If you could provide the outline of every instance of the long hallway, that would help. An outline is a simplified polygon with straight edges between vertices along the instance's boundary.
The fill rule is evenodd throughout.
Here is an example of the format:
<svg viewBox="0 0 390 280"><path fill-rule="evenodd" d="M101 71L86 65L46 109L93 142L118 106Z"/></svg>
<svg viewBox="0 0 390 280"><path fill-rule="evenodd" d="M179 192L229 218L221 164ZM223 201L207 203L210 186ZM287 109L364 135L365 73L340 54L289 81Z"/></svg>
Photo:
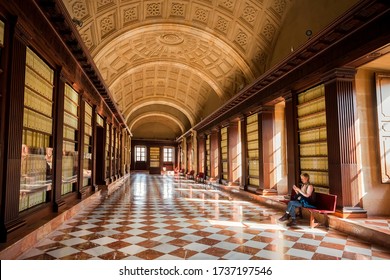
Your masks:
<svg viewBox="0 0 390 280"><path fill-rule="evenodd" d="M268 259L276 260L299 259L390 259L390 249L381 248L332 229L318 228L310 229L307 220L300 220L297 227L288 228L277 220L283 212L259 204L253 201L246 201L213 187L176 177L135 173L125 181L123 185L97 205L87 207L19 257L21 259L127 259L145 260L180 259L245 260Z"/></svg>

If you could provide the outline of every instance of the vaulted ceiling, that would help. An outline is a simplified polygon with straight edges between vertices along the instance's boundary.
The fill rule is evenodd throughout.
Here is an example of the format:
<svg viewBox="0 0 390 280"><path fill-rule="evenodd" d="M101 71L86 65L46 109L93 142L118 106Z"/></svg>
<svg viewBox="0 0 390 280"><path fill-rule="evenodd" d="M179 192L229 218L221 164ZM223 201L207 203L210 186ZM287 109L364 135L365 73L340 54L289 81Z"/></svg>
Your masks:
<svg viewBox="0 0 390 280"><path fill-rule="evenodd" d="M82 38L130 129L135 138L174 138L180 135L223 104L256 77L264 72L284 17L290 5L290 0L239 1L235 0L135 0L63 0L71 17L82 21L83 25L78 29Z"/></svg>
<svg viewBox="0 0 390 280"><path fill-rule="evenodd" d="M270 67L273 53L284 20L294 1L290 0L62 0L71 17L82 21L82 26L78 30L112 96L132 133L135 138L172 139L179 136L214 111Z"/></svg>

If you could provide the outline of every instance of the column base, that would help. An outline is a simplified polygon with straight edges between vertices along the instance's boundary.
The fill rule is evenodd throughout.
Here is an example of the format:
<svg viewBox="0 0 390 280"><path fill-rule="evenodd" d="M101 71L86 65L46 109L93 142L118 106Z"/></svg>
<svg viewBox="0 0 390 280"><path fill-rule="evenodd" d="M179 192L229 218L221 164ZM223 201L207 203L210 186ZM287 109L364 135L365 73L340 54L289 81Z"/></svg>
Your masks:
<svg viewBox="0 0 390 280"><path fill-rule="evenodd" d="M19 218L15 220L2 225L0 231L0 242L4 243L7 242L8 237L10 233L26 225L26 221Z"/></svg>
<svg viewBox="0 0 390 280"><path fill-rule="evenodd" d="M105 191L108 191L108 184L104 185L97 185L97 190L99 191L103 191L101 192Z"/></svg>
<svg viewBox="0 0 390 280"><path fill-rule="evenodd" d="M344 218L367 218L367 211L360 207L344 207L340 209L337 209L335 213L335 214L337 217Z"/></svg>
<svg viewBox="0 0 390 280"><path fill-rule="evenodd" d="M256 192L257 194L265 196L274 196L278 195L278 194L277 190L273 189L257 189Z"/></svg>
<svg viewBox="0 0 390 280"><path fill-rule="evenodd" d="M65 201L61 199L58 200L54 202L53 203L53 212L57 213L59 212L61 207L65 206Z"/></svg>
<svg viewBox="0 0 390 280"><path fill-rule="evenodd" d="M246 190L253 193L257 193L258 189L258 186L247 185L247 186Z"/></svg>

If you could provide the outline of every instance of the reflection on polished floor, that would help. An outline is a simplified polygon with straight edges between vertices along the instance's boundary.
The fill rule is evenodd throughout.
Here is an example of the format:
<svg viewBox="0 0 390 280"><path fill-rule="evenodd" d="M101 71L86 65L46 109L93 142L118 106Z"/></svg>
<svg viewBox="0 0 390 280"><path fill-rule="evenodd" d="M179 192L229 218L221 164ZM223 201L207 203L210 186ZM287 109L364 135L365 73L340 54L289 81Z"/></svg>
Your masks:
<svg viewBox="0 0 390 280"><path fill-rule="evenodd" d="M285 224L277 221L282 213L278 210L263 206L255 202L240 200L216 188L175 177L139 173L131 175L130 181L105 199L99 205L86 208L23 254L19 259L171 259L201 260L210 259L250 260L263 259L283 260L292 259L390 259L390 249L383 248L349 236L333 229L318 228L310 229L306 220L301 220L296 228L287 228Z"/></svg>

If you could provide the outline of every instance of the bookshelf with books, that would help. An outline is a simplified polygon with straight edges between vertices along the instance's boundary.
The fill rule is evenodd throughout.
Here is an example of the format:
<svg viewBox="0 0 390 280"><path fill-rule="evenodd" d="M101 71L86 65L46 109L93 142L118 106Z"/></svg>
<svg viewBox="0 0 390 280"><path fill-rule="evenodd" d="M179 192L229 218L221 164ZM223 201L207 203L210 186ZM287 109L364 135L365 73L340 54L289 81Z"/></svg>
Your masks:
<svg viewBox="0 0 390 280"><path fill-rule="evenodd" d="M124 152L123 156L124 172L126 175L129 171L130 167L130 147L130 141L129 136L126 131L123 137L124 142L124 146L123 150Z"/></svg>
<svg viewBox="0 0 390 280"><path fill-rule="evenodd" d="M160 147L150 147L150 152L149 150L150 156L149 155L150 162L150 168L149 170L150 174L160 174Z"/></svg>
<svg viewBox="0 0 390 280"><path fill-rule="evenodd" d="M116 135L116 173L118 177L118 179L121 174L121 165L120 167L121 159L121 139L119 131L119 129Z"/></svg>
<svg viewBox="0 0 390 280"><path fill-rule="evenodd" d="M210 135L206 135L206 175L209 179L211 176L211 159L210 148L211 150L210 144L211 146L210 139Z"/></svg>
<svg viewBox="0 0 390 280"><path fill-rule="evenodd" d="M259 138L258 131L258 114L254 114L247 117L246 133L247 139L247 152L248 174L248 187L253 187L258 188L260 184L259 179L259 147L258 136Z"/></svg>
<svg viewBox="0 0 390 280"><path fill-rule="evenodd" d="M221 129L221 149L222 167L222 175L221 177L222 179L227 181L228 179L228 142L227 131L227 127L225 127Z"/></svg>
<svg viewBox="0 0 390 280"><path fill-rule="evenodd" d="M328 159L327 134L326 120L325 103L325 92L324 84L308 90L298 95L298 106L297 104L298 122L299 149L300 173L307 172L310 176L310 180L317 192L329 193Z"/></svg>
<svg viewBox="0 0 390 280"><path fill-rule="evenodd" d="M92 134L92 106L87 103L85 103L84 130L84 144L83 167L83 187L86 187L91 186L91 182L92 162L93 143Z"/></svg>
<svg viewBox="0 0 390 280"><path fill-rule="evenodd" d="M64 110L64 119L63 142L62 176L62 183L61 194L64 195L72 192L76 190L77 182L78 153L78 142L79 105L79 95L73 88L66 84L65 87Z"/></svg>
<svg viewBox="0 0 390 280"><path fill-rule="evenodd" d="M52 123L53 91L54 71L40 58L30 49L27 47L26 56L23 121L22 144L21 163L21 175L19 205L19 211L22 211L45 202L50 199L49 193L52 188L52 169L53 158L52 133Z"/></svg>
<svg viewBox="0 0 390 280"><path fill-rule="evenodd" d="M4 45L5 29L5 24L1 19L0 22L0 47L2 48Z"/></svg>
<svg viewBox="0 0 390 280"><path fill-rule="evenodd" d="M112 125L111 130L111 162L110 160L111 168L111 181L114 181L115 179L116 170L115 169L115 156L116 158L115 149L116 148L115 146L116 140L115 129Z"/></svg>
<svg viewBox="0 0 390 280"><path fill-rule="evenodd" d="M96 122L98 126L103 127L104 127L104 121L103 117L98 114L96 116Z"/></svg>
<svg viewBox="0 0 390 280"><path fill-rule="evenodd" d="M0 75L2 74L4 70L3 67L3 59L2 61L4 44L5 34L5 24L1 19L0 21Z"/></svg>
<svg viewBox="0 0 390 280"><path fill-rule="evenodd" d="M111 152L110 147L111 145L110 141L111 135L110 131L111 125L110 126L107 122L106 127L106 144L105 151L106 155L105 160L106 164L105 167L106 169L105 174L106 179L110 180L111 174L111 164L110 158L111 160Z"/></svg>
<svg viewBox="0 0 390 280"><path fill-rule="evenodd" d="M95 174L92 174L94 179L93 183L97 185L107 185L106 179L107 179L106 175L107 168L106 170L107 156L107 133L106 124L104 118L96 112L94 112L96 119L96 123L93 123L93 126L97 125L95 128L96 138L92 139L94 144L93 149L95 158L92 162L94 166Z"/></svg>

